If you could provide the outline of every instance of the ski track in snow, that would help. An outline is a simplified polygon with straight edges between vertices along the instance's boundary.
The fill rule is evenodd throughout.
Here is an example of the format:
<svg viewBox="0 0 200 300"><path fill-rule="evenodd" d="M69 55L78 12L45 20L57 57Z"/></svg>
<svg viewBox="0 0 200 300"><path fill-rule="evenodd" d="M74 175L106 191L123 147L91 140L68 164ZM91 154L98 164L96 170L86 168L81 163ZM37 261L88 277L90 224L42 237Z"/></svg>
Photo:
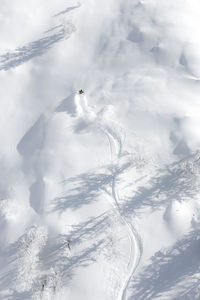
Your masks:
<svg viewBox="0 0 200 300"><path fill-rule="evenodd" d="M142 254L143 248L141 239L138 233L131 223L124 217L119 204L120 201L119 194L116 184L116 175L113 170L112 191L112 197L114 201L114 205L122 221L126 225L130 242L130 246L128 266L129 271L127 277L124 282L118 298L122 300L126 300L126 295L130 280L131 280L137 267L139 264ZM117 157L117 165L119 164L120 158L122 154L122 150L123 144L121 138L116 131L111 128L107 127L102 129L103 133L105 134L108 139L111 157L111 163L113 163L113 147L115 152L115 157Z"/></svg>
<svg viewBox="0 0 200 300"><path fill-rule="evenodd" d="M0 184L1 192L0 207L1 247L0 300L92 300L200 299L199 283L200 213L199 189L200 177L200 154L192 155L195 151L200 149L199 127L200 57L200 43L198 39L199 18L197 12L200 8L198 1L170 1L146 0L96 2L88 0L82 3L68 3L68 7L62 8L63 2L50 1L47 6L32 2L26 6L26 1L22 0L16 5L4 1L0 14L2 43L0 50L0 68L2 87L2 110L1 123L2 149L0 154L2 174ZM127 130L129 147L142 155L137 165L141 165L151 156L146 170L137 172L132 163L132 154L125 147L125 133L120 125ZM80 95L76 88L82 88L95 97L94 105L102 105L100 112L88 105L86 94ZM107 113L107 103L113 104L119 113L113 118ZM71 95L60 103L55 100L71 91ZM141 212L139 219L133 214L137 211ZM130 184L129 175L133 176L134 184ZM151 172L155 161L155 174ZM27 129L32 121L34 125Z"/></svg>
<svg viewBox="0 0 200 300"><path fill-rule="evenodd" d="M120 165L121 161L125 156L129 158L129 153L123 151L124 139L122 132L122 128L115 121L110 118L106 120L103 115L99 118L100 113L96 114L94 110L88 105L87 98L82 99L85 102L81 102L81 97L76 95L75 104L77 110L76 119L78 122L83 117L87 119L87 114L94 114L94 126L97 122L97 129L101 131L105 135L108 140L109 145L110 157L111 164L110 165L112 177L111 186L111 203L120 219L127 229L130 244L129 255L127 266L127 276L123 278L118 297L119 300L126 300L127 296L126 296L129 284L140 261L142 254L142 242L138 233L134 227L131 223L123 214L120 207L120 198L118 189L117 185L117 178L120 174L126 170L127 164L121 170ZM43 282L43 288L37 291L33 295L33 299L53 299L55 292L55 288L57 285L57 280L52 278L56 277L51 275L49 280L47 276L45 282L45 286ZM45 131L49 120L53 117L54 111L52 110L45 119L43 131ZM43 177L41 173L35 172L35 180L42 180ZM32 270L30 270L30 274L26 274L31 278L33 277ZM45 277L44 276L39 275L38 279L41 283L41 279ZM29 285L29 289L31 289L33 279ZM42 151L43 145L42 143L39 151ZM27 158L22 155L25 160ZM96 130L96 125L93 129Z"/></svg>
<svg viewBox="0 0 200 300"><path fill-rule="evenodd" d="M100 130L105 135L108 140L109 145L110 157L112 172L113 179L111 185L112 192L111 193L113 199L112 204L117 212L124 225L126 226L130 242L129 258L127 267L128 269L128 274L125 279L118 297L119 300L126 300L126 292L128 288L131 279L140 261L142 254L142 242L140 237L136 230L133 226L124 216L121 210L119 202L120 202L120 198L116 184L116 178L119 173L114 170L119 168L120 158L124 156L123 149L124 140L121 133L122 129L119 124L115 122L110 119L106 123L102 115L99 120L98 118L101 114L101 112L96 114L92 108L88 105L88 101L86 97L80 97L79 95L75 95L75 105L77 113L76 112L76 117L81 118L85 116L87 118L87 113L95 115L94 122L98 121L97 122L98 126L97 126ZM126 155L130 156L129 155L126 151Z"/></svg>
<svg viewBox="0 0 200 300"><path fill-rule="evenodd" d="M76 110L76 115L77 119L84 117L91 114L95 116L94 119L94 124L97 120L98 127L100 130L105 135L108 140L109 145L110 157L112 172L113 179L111 185L112 192L111 193L113 199L112 204L117 212L124 225L126 226L130 242L129 258L127 267L128 269L128 274L125 279L118 297L119 300L126 300L126 292L128 288L131 279L140 261L142 254L142 242L140 237L136 230L131 223L124 216L121 210L119 202L120 202L120 199L116 183L116 178L119 173L114 170L119 168L120 160L124 155L123 150L124 139L121 132L122 130L118 123L115 122L110 119L106 123L102 115L99 120L98 118L101 114L101 112L96 114L94 110L88 105L88 101L86 97L81 97L76 94L74 99ZM126 155L129 156L129 155L126 151Z"/></svg>

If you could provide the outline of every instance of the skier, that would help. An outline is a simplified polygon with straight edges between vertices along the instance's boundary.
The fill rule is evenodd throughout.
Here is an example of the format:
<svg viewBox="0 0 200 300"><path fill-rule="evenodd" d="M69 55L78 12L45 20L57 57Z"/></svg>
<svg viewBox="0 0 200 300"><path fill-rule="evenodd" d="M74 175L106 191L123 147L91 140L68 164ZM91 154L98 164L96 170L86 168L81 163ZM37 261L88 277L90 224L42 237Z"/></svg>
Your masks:
<svg viewBox="0 0 200 300"><path fill-rule="evenodd" d="M67 246L70 251L71 251L70 242L71 241L67 240Z"/></svg>
<svg viewBox="0 0 200 300"><path fill-rule="evenodd" d="M45 287L47 284L47 280L45 279L42 285L42 291L44 291Z"/></svg>
<svg viewBox="0 0 200 300"><path fill-rule="evenodd" d="M83 115L86 111L87 113L88 107L87 100L85 94L84 96L84 92L81 88L81 90L79 90L75 96L75 101L76 111L76 115L79 116Z"/></svg>

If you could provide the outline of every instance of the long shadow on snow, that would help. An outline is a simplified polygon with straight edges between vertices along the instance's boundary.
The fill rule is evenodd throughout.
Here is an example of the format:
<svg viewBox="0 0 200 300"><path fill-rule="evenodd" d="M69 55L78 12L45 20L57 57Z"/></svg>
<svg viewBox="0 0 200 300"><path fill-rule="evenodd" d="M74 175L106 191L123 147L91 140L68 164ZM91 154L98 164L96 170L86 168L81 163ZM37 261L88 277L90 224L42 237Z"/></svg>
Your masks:
<svg viewBox="0 0 200 300"><path fill-rule="evenodd" d="M82 5L79 3L78 2L76 6L69 7L55 15L55 17L66 14L67 13L80 7Z"/></svg>
<svg viewBox="0 0 200 300"><path fill-rule="evenodd" d="M109 185L112 179L112 175L100 174L90 174L86 173L78 176L74 178L70 178L65 181L65 185L66 191L63 196L55 198L53 201L54 210L60 213L64 212L65 210L70 208L74 210L79 208L84 205L88 205L96 201L97 201L97 197L107 185Z"/></svg>
<svg viewBox="0 0 200 300"><path fill-rule="evenodd" d="M174 246L167 250L158 252L152 257L148 266L141 271L138 276L131 281L130 286L131 294L128 299L143 300L157 299L157 297L162 298L162 293L171 291L171 295L167 298L162 299L168 299L178 300L189 299L189 294L194 293L200 283L199 281L200 263L200 230L197 230L190 233L174 245ZM194 278L196 274L196 279L192 278L192 275ZM188 282L184 282L184 280L188 280Z"/></svg>
<svg viewBox="0 0 200 300"><path fill-rule="evenodd" d="M47 31L46 33L52 33L48 35L35 41L31 42L26 45L22 47L17 48L13 51L10 51L2 55L0 55L0 70L5 70L5 71L18 66L30 60L35 57L41 56L42 55L50 49L51 49L53 45L65 39L69 38L71 34L75 31L75 27L71 24L69 24L68 28L65 28L61 25L55 27ZM56 32L53 31L56 29Z"/></svg>
<svg viewBox="0 0 200 300"><path fill-rule="evenodd" d="M19 241L18 241L13 244L11 244L8 248L1 252L1 257L3 257L3 265L1 265L0 280L0 290L7 289L16 281L17 273L17 265L16 263L18 258L16 254L18 249L19 249Z"/></svg>
<svg viewBox="0 0 200 300"><path fill-rule="evenodd" d="M71 230L69 234L60 235L53 239L49 241L42 255L45 259L45 268L48 269L53 266L61 272L63 284L68 284L70 279L73 277L76 268L84 268L92 264L97 261L100 254L103 249L105 249L106 245L105 233L107 228L109 228L109 215L103 214L97 217L93 217L86 221L81 223L76 227ZM69 250L68 241L70 244L70 248Z"/></svg>
<svg viewBox="0 0 200 300"><path fill-rule="evenodd" d="M127 215L131 214L137 210L147 207L153 210L162 208L167 206L171 201L175 199L181 201L187 199L193 198L198 192L198 186L197 182L198 176L187 169L184 170L182 166L183 162L182 161L172 165L166 170L159 170L158 175L152 178L147 184L151 186L150 188L140 187L134 196L130 197L126 202L122 208L125 214Z"/></svg>
<svg viewBox="0 0 200 300"><path fill-rule="evenodd" d="M74 210L79 208L84 205L88 205L96 201L98 196L103 192L109 193L108 189L112 186L113 179L118 180L117 177L121 174L128 168L130 167L131 163L130 161L124 163L120 166L116 165L109 166L105 173L85 173L68 179L63 182L65 186L66 192L64 192L63 196L55 198L53 201L53 210L61 213L70 208Z"/></svg>

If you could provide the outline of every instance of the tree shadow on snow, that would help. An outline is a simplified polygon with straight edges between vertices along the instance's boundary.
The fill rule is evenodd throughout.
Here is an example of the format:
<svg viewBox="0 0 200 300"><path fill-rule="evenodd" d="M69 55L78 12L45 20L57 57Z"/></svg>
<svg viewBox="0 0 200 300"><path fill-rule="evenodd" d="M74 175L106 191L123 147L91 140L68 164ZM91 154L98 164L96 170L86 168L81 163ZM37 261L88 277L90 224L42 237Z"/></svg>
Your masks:
<svg viewBox="0 0 200 300"><path fill-rule="evenodd" d="M129 283L131 293L129 299L141 300L164 299L176 300L185 299L197 299L195 293L198 293L198 298L200 295L198 288L200 283L199 279L200 269L200 230L197 230L190 233L169 249L157 252L151 259L149 265L142 270L137 277L136 277ZM165 296L162 294L165 293Z"/></svg>
<svg viewBox="0 0 200 300"><path fill-rule="evenodd" d="M80 7L82 5L79 3L78 2L76 6L69 7L55 15L54 17L59 17L57 16L63 15L67 13Z"/></svg>
<svg viewBox="0 0 200 300"><path fill-rule="evenodd" d="M119 165L114 165L108 166L104 173L96 173L92 172L84 173L75 177L70 178L62 182L66 191L67 192L63 192L63 195L54 199L53 199L52 203L54 211L61 213L70 208L71 210L79 209L81 206L88 205L97 201L98 196L103 192L107 193L107 194L111 195L110 189L113 183L113 180L118 181L118 176L122 174L126 169L130 167L131 163L130 161L126 161Z"/></svg>
<svg viewBox="0 0 200 300"><path fill-rule="evenodd" d="M31 42L26 45L22 47L17 48L13 51L10 51L4 54L0 55L0 70L5 70L5 71L18 66L30 60L35 57L41 56L42 55L50 49L51 49L53 45L61 41L69 38L71 34L75 31L75 29L74 25L70 24L69 23L67 28L61 25L56 26L49 30L45 32L46 36L43 37L35 41Z"/></svg>
<svg viewBox="0 0 200 300"><path fill-rule="evenodd" d="M81 223L77 226L72 227L72 229L68 234L64 234L57 236L52 240L48 246L47 244L48 254L44 251L43 255L46 259L45 268L48 269L50 265L61 271L62 277L62 284L68 285L71 278L72 280L76 268L85 268L97 261L100 254L102 250L106 247L105 232L108 227L109 229L109 216L105 214L96 217L92 217L86 221Z"/></svg>
<svg viewBox="0 0 200 300"><path fill-rule="evenodd" d="M112 174L103 174L85 173L74 177L70 178L63 182L66 192L63 193L63 196L55 198L53 201L53 206L55 211L61 213L70 208L74 210L80 208L81 206L88 205L96 201L97 201L97 197L101 194L104 189L104 192L106 188L111 182L113 177Z"/></svg>
<svg viewBox="0 0 200 300"><path fill-rule="evenodd" d="M139 187L138 191L132 196L128 198L122 209L126 215L131 214L139 209L148 208L152 210L160 209L169 205L171 201L175 199L179 201L193 198L198 192L197 176L190 171L181 167L181 162L171 165L168 169L162 170L158 170L157 176L151 178L147 185L151 187Z"/></svg>

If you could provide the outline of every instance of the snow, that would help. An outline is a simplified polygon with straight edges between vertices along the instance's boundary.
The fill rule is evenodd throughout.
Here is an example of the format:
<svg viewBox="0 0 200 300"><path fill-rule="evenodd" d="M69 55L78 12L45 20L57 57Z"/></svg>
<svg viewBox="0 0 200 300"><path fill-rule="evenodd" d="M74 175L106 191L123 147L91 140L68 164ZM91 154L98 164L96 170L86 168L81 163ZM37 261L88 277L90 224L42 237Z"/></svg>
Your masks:
<svg viewBox="0 0 200 300"><path fill-rule="evenodd" d="M199 98L200 88L199 84L200 72L199 13L200 5L198 0L173 1L145 0L105 0L99 1L87 0L77 2L73 0L27 1L23 0L13 3L3 0L1 4L0 87L1 102L0 119L0 274L0 300L68 300L156 300L199 299L199 258L200 202L199 189L200 177ZM78 93L83 88L84 94Z"/></svg>

